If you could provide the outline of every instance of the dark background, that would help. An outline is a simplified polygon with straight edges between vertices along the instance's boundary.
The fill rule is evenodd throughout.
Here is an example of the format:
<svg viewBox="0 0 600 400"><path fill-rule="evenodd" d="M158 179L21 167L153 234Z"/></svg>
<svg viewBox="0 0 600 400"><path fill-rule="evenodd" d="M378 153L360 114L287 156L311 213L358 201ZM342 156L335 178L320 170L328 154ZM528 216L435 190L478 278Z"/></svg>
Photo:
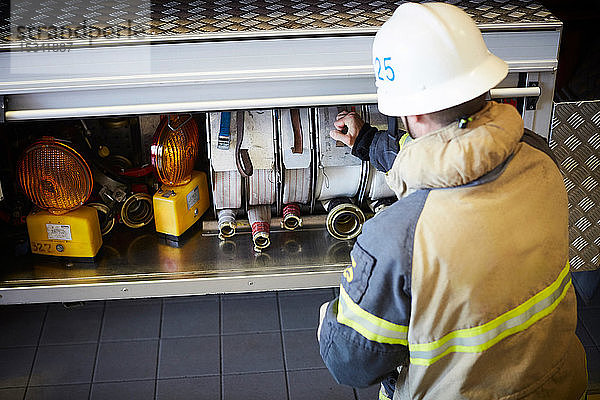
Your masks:
<svg viewBox="0 0 600 400"><path fill-rule="evenodd" d="M592 1L544 0L540 2L564 23L559 58L559 64L556 83L555 101L569 101L596 100L600 99L600 2Z"/></svg>

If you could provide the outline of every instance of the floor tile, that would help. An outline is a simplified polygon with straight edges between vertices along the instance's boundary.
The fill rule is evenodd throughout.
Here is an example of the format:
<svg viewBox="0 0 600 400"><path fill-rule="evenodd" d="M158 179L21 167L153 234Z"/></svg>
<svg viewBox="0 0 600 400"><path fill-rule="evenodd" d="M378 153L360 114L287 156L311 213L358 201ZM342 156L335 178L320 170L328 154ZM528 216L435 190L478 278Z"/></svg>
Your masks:
<svg viewBox="0 0 600 400"><path fill-rule="evenodd" d="M268 373L233 375L228 375L223 377L223 383L224 393L223 400L244 400L287 399L286 381L284 372L272 372Z"/></svg>
<svg viewBox="0 0 600 400"><path fill-rule="evenodd" d="M314 294L297 296L280 296L280 301L282 324L283 329L302 329L317 328L319 320L319 309L322 304L333 299L330 291L320 291Z"/></svg>
<svg viewBox="0 0 600 400"><path fill-rule="evenodd" d="M100 328L103 311L103 307L84 305L80 307L67 308L59 304L50 306L47 314L40 341L41 344L56 344L97 342Z"/></svg>
<svg viewBox="0 0 600 400"><path fill-rule="evenodd" d="M265 333L261 334L231 335L222 337L222 352L223 374L228 374L248 372L258 372L283 371L283 360L280 333Z"/></svg>
<svg viewBox="0 0 600 400"><path fill-rule="evenodd" d="M23 398L25 391L25 387L21 387L23 388L14 388L0 389L0 399L5 400L23 400Z"/></svg>
<svg viewBox="0 0 600 400"><path fill-rule="evenodd" d="M163 298L163 303L166 304L185 302L206 301L219 301L219 295L193 295L189 296L176 296L165 298Z"/></svg>
<svg viewBox="0 0 600 400"><path fill-rule="evenodd" d="M45 312L48 306L48 303L35 303L33 304L22 304L4 305L0 305L0 314L6 312L26 313L27 312Z"/></svg>
<svg viewBox="0 0 600 400"><path fill-rule="evenodd" d="M222 300L222 308L223 334L234 333L257 332L277 331L280 329L277 305L277 300L275 296L257 297L242 297L238 296L232 297L225 296Z"/></svg>
<svg viewBox="0 0 600 400"><path fill-rule="evenodd" d="M597 289L596 292L592 297L590 300L589 306L594 307L600 307L600 292L599 294ZM598 272L598 270L595 271Z"/></svg>
<svg viewBox="0 0 600 400"><path fill-rule="evenodd" d="M136 303L129 305L107 306L104 317L104 323L102 329L101 340L146 339L158 338L159 334L160 323L161 303L153 302L148 304L140 304Z"/></svg>
<svg viewBox="0 0 600 400"><path fill-rule="evenodd" d="M24 310L31 310L31 308L27 308L7 306L0 308L0 319L2 327L0 330L0 347L25 346L37 346L42 326L44 315L47 308L34 308L33 311L21 311Z"/></svg>
<svg viewBox="0 0 600 400"><path fill-rule="evenodd" d="M36 348L34 347L24 347L20 348L16 348L0 349L0 388L14 387L21 386L26 386L34 359Z"/></svg>
<svg viewBox="0 0 600 400"><path fill-rule="evenodd" d="M104 307L104 306L106 302L103 300L95 300L93 301L85 301L83 302L84 306L89 307Z"/></svg>
<svg viewBox="0 0 600 400"><path fill-rule="evenodd" d="M586 307L579 310L579 317L583 324L587 329L588 332L596 344L599 345L600 343L600 308L592 308Z"/></svg>
<svg viewBox="0 0 600 400"><path fill-rule="evenodd" d="M78 344L76 345L39 346L30 381L30 385L40 386L45 385L53 385L87 383L91 380L97 344Z"/></svg>
<svg viewBox="0 0 600 400"><path fill-rule="evenodd" d="M86 383L87 384L54 386L28 387L25 400L87 400L89 397L90 385Z"/></svg>
<svg viewBox="0 0 600 400"><path fill-rule="evenodd" d="M304 369L325 368L319 352L319 345L316 336L316 331L313 329L310 330L296 331L288 331L284 332L284 351L286 359L286 370Z"/></svg>
<svg viewBox="0 0 600 400"><path fill-rule="evenodd" d="M91 400L148 400L154 398L155 384L155 380L146 380L144 381L132 381L122 382L100 383L93 383L91 391Z"/></svg>
<svg viewBox="0 0 600 400"><path fill-rule="evenodd" d="M159 380L157 386L157 400L215 400L220 398L220 376L210 376L208 377L202 377L177 379Z"/></svg>
<svg viewBox="0 0 600 400"><path fill-rule="evenodd" d="M588 383L590 384L594 383L596 387L600 381L600 351L595 347L585 347L587 363L588 371Z"/></svg>
<svg viewBox="0 0 600 400"><path fill-rule="evenodd" d="M219 335L219 301L218 297L212 296L205 300L198 296L193 300L164 303L161 337L180 337L204 335Z"/></svg>
<svg viewBox="0 0 600 400"><path fill-rule="evenodd" d="M144 341L108 342L101 343L98 352L98 357L95 371L94 382L118 381L155 379L156 371L158 340L146 340Z"/></svg>
<svg viewBox="0 0 600 400"><path fill-rule="evenodd" d="M61 303L49 303L49 308L77 309L86 308L86 309L93 308L99 308L97 307L103 308L106 302L102 300L97 300L93 301L80 301Z"/></svg>
<svg viewBox="0 0 600 400"><path fill-rule="evenodd" d="M578 321L576 329L576 334L584 346L595 346L595 344L593 340L588 332L586 327L584 325L580 319L578 319Z"/></svg>
<svg viewBox="0 0 600 400"><path fill-rule="evenodd" d="M579 309L585 307L585 302L581 296L579 294L577 290L575 290L576 296L576 301L578 310Z"/></svg>
<svg viewBox="0 0 600 400"><path fill-rule="evenodd" d="M312 370L292 371L288 372L289 396L289 400L318 400L322 399L333 400L347 400L354 399L354 395L353 391L350 387L337 384L331 376L327 369L319 369L317 370Z"/></svg>
<svg viewBox="0 0 600 400"><path fill-rule="evenodd" d="M208 336L204 337L165 339L161 340L159 364L159 379L167 378L186 377L219 374L220 370L219 340L218 336Z"/></svg>
<svg viewBox="0 0 600 400"><path fill-rule="evenodd" d="M128 299L110 300L106 301L107 308L122 307L129 307L141 305L154 305L162 303L162 298L159 297L155 298L150 298Z"/></svg>
<svg viewBox="0 0 600 400"><path fill-rule="evenodd" d="M378 399L380 387L380 384L376 384L369 387L368 388L356 389L357 396L358 400L374 400Z"/></svg>
<svg viewBox="0 0 600 400"><path fill-rule="evenodd" d="M307 295L312 296L320 296L324 295L331 296L332 294L332 288L319 288L317 289L312 289L290 290L285 290L278 292L279 297L294 296L303 296Z"/></svg>
<svg viewBox="0 0 600 400"><path fill-rule="evenodd" d="M253 292L237 293L225 294L221 296L222 300L232 300L249 299L253 299L270 297L274 297L278 294L274 290L269 292Z"/></svg>

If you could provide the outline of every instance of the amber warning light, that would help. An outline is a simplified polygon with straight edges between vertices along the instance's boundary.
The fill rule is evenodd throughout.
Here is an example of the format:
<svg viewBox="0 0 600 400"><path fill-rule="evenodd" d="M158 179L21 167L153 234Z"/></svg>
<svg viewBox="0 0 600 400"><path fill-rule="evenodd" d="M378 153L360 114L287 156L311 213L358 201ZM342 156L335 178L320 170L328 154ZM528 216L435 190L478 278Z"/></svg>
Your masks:
<svg viewBox="0 0 600 400"><path fill-rule="evenodd" d="M156 168L158 176L163 184L171 186L178 186L187 184L190 180L195 161L198 154L199 137L197 125L191 115L169 115L162 118L154 137L154 142L151 148L152 163Z"/></svg>
<svg viewBox="0 0 600 400"><path fill-rule="evenodd" d="M93 184L92 174L89 167L85 161L77 152L67 145L52 138L44 138L27 148L19 161L18 170L18 181L20 186L29 199L40 208L46 210L55 215L63 214L84 204L91 195Z"/></svg>
<svg viewBox="0 0 600 400"><path fill-rule="evenodd" d="M170 239L178 241L180 236L189 228L198 221L209 205L209 199L206 173L199 171L193 171L194 164L198 155L199 137L198 127L191 114L173 114L160 117L161 121L155 133L151 150L152 162L155 167L162 186L153 196L153 202L156 230Z"/></svg>
<svg viewBox="0 0 600 400"><path fill-rule="evenodd" d="M17 180L22 190L37 207L27 216L27 226L32 253L55 256L68 257L84 260L93 260L101 246L102 241L97 212L95 208L82 206L90 197L93 186L92 174L85 160L72 148L66 144L53 138L46 137L27 148L19 160L17 168Z"/></svg>

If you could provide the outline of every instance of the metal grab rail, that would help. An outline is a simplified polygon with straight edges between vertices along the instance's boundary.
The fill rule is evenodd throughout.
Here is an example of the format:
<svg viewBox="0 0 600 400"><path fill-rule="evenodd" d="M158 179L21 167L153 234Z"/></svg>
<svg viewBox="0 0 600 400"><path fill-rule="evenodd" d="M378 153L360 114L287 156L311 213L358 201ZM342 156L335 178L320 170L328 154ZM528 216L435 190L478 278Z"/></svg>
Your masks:
<svg viewBox="0 0 600 400"><path fill-rule="evenodd" d="M493 99L501 98L524 97L539 97L541 94L541 88L537 86L533 87L526 87L504 88L496 88L490 90L490 97Z"/></svg>
<svg viewBox="0 0 600 400"><path fill-rule="evenodd" d="M189 112L194 111L207 111L240 109L282 108L304 106L317 106L331 104L365 104L378 102L376 93L365 94L309 96L248 99L213 101L203 101L130 105L62 108L21 110L9 110L5 112L5 119L11 121L37 119L76 118L97 116L116 115ZM522 88L517 87L513 88L498 88L490 90L491 98L526 97L538 97L542 94L540 87L528 87Z"/></svg>

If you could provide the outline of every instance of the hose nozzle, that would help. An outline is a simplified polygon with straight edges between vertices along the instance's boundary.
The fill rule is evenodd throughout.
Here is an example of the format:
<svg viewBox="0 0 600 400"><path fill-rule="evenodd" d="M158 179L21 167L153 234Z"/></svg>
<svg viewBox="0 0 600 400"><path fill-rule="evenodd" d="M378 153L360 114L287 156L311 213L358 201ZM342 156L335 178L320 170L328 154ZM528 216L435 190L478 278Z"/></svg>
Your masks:
<svg viewBox="0 0 600 400"><path fill-rule="evenodd" d="M108 235L112 230L115 225L116 219L110 207L103 203L98 202L98 203L92 202L94 203L88 203L87 205L96 209L98 213L102 237Z"/></svg>
<svg viewBox="0 0 600 400"><path fill-rule="evenodd" d="M150 223L154 219L152 198L150 195L143 193L133 193L123 204L121 210L121 221L127 226L131 228L140 228Z"/></svg>
<svg viewBox="0 0 600 400"><path fill-rule="evenodd" d="M349 240L354 238L360 234L362 230L362 226L366 219L364 214L360 208L351 203L350 199L344 198L337 198L324 205L328 212L326 223L327 230L334 238L342 240Z"/></svg>
<svg viewBox="0 0 600 400"><path fill-rule="evenodd" d="M270 206L266 206L257 206L253 207L248 210L248 218L251 225L252 233L252 238L254 245L254 250L257 252L261 252L270 246L270 236L269 238L271 211Z"/></svg>
<svg viewBox="0 0 600 400"><path fill-rule="evenodd" d="M283 218L281 222L281 227L288 230L294 230L302 226L302 220L300 216L300 209L299 204L291 203L284 206L283 211Z"/></svg>
<svg viewBox="0 0 600 400"><path fill-rule="evenodd" d="M234 211L230 209L223 209L218 212L218 219L219 239L224 240L227 238L231 237L235 234L237 225Z"/></svg>

